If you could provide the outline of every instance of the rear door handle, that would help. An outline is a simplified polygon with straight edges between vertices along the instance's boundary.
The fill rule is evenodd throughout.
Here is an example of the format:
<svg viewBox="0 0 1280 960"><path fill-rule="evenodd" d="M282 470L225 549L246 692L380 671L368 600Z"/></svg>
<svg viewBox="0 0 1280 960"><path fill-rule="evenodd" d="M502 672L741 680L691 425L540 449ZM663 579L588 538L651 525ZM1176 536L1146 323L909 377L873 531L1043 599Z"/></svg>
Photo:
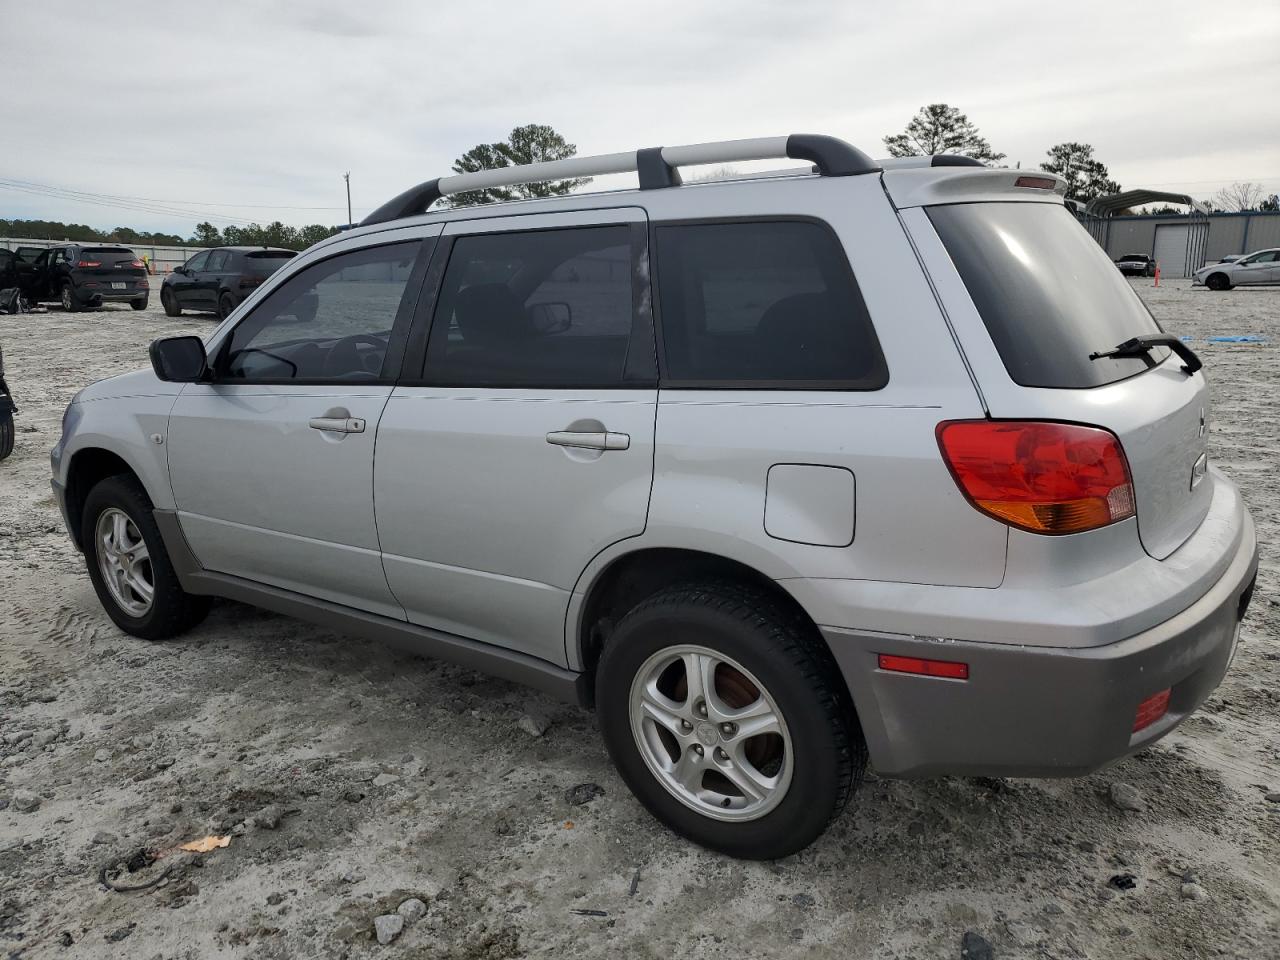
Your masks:
<svg viewBox="0 0 1280 960"><path fill-rule="evenodd" d="M309 420L309 426L313 429L325 432L345 434L363 433L365 429L365 420L360 418L350 418L320 417Z"/></svg>
<svg viewBox="0 0 1280 960"><path fill-rule="evenodd" d="M556 431L546 434L546 441L550 444L567 447L600 451L621 450L629 450L630 436L622 433L605 432Z"/></svg>

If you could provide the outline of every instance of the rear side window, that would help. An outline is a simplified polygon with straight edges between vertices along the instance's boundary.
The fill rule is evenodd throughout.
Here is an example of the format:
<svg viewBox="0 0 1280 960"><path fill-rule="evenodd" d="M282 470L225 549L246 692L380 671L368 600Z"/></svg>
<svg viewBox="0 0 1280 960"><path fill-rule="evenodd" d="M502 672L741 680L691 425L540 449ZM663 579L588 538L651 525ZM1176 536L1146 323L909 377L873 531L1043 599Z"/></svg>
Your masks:
<svg viewBox="0 0 1280 960"><path fill-rule="evenodd" d="M508 387L622 387L633 340L633 296L631 230L626 225L463 236L454 242L431 329L425 367L425 379L439 385ZM651 333L647 347L637 338L635 349L652 355Z"/></svg>
<svg viewBox="0 0 1280 960"><path fill-rule="evenodd" d="M657 278L665 366L664 381L674 386L875 390L887 384L887 370L872 324L839 241L826 225L802 221L741 222L659 225L655 231Z"/></svg>
<svg viewBox="0 0 1280 960"><path fill-rule="evenodd" d="M927 208L928 215L964 282L1012 380L1025 387L1088 388L1115 382L1140 373L1169 355L1165 348L1152 351L1151 357L1089 359L1090 353L1109 350L1130 337L1159 332L1158 324L1102 249L1061 204L1009 202L944 205Z"/></svg>

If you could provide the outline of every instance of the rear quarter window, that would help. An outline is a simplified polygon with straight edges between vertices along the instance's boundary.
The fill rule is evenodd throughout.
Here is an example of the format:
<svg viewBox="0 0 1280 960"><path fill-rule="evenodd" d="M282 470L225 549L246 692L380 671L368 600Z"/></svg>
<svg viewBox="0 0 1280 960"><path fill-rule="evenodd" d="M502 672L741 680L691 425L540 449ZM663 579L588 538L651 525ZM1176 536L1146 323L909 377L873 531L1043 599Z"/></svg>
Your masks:
<svg viewBox="0 0 1280 960"><path fill-rule="evenodd" d="M734 221L713 223L659 224L655 229L658 298L665 365L664 382L674 386L735 388L880 390L889 378L880 346L842 246L827 225L810 221Z"/></svg>
<svg viewBox="0 0 1280 960"><path fill-rule="evenodd" d="M927 208L928 216L948 252L988 330L1011 379L1021 386L1078 389L1105 385L1141 373L1170 355L1166 348L1156 349L1147 357L1089 360L1090 353L1109 350L1130 337L1160 332L1159 325L1107 255L1061 204L1018 202L941 205Z"/></svg>

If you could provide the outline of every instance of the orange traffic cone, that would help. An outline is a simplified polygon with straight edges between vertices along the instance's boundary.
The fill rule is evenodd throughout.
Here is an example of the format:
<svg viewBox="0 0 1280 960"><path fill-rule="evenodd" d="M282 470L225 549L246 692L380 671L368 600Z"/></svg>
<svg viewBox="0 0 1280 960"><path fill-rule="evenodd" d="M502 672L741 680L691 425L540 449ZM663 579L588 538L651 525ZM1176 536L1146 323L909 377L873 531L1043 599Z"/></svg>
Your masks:
<svg viewBox="0 0 1280 960"><path fill-rule="evenodd" d="M1158 287L1160 283L1160 267L1158 261L1155 266L1154 277L1154 286Z"/></svg>

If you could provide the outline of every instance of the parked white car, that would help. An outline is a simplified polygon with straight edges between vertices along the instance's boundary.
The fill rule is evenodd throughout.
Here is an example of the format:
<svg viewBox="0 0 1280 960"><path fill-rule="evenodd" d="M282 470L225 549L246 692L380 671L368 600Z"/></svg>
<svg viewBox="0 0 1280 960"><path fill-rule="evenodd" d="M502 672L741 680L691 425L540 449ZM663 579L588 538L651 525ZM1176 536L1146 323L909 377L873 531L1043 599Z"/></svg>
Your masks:
<svg viewBox="0 0 1280 960"><path fill-rule="evenodd" d="M1247 285L1280 283L1280 248L1270 248L1231 261L1227 260L1203 267L1193 274L1193 285L1203 285L1215 291L1227 290L1236 285Z"/></svg>

